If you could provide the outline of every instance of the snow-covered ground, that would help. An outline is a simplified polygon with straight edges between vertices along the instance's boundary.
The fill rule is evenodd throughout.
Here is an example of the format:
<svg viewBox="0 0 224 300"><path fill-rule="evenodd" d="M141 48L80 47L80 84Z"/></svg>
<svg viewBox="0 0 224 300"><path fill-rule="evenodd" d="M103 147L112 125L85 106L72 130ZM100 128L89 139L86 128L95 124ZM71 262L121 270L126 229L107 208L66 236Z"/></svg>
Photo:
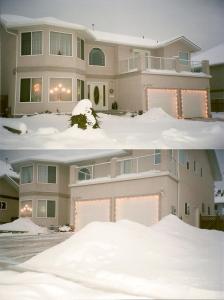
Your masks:
<svg viewBox="0 0 224 300"><path fill-rule="evenodd" d="M223 299L224 295L223 277L224 245L224 232L202 230L195 228L184 223L174 216L170 215L166 217L158 223L150 227L124 220L116 223L107 223L95 222L88 225L65 241L35 256L29 260L8 270L0 272L0 300L23 299L81 299L85 298L92 299L96 298L125 299L139 298L156 299L168 298L187 299Z"/></svg>
<svg viewBox="0 0 224 300"><path fill-rule="evenodd" d="M17 219L12 222L4 224L0 224L0 232L23 232L26 234L30 234L34 235L41 234L45 234L48 232L47 228L41 227L32 222L30 218L27 218L23 217ZM1 237L1 233L0 235Z"/></svg>
<svg viewBox="0 0 224 300"><path fill-rule="evenodd" d="M40 149L73 148L90 148L117 148L121 149L144 148L199 148L216 149L224 147L224 139L222 138L224 130L224 121L206 121L178 120L173 118L160 109L156 108L144 114L133 118L127 115L123 116L108 115L101 113L99 114L101 127L100 129L95 129L89 128L86 130L79 129L75 126L69 128L70 116L66 115L48 114L42 114L14 119L0 118L0 145L1 149L30 149L36 148ZM23 134L19 135L10 132L3 127L4 125L13 127L18 129L22 129Z"/></svg>

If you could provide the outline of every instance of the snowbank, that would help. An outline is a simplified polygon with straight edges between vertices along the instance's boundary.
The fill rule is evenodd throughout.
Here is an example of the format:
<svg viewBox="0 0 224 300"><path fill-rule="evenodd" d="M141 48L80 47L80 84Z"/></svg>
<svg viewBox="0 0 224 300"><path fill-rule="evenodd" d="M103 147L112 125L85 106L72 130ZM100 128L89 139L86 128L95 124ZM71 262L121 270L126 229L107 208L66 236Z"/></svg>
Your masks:
<svg viewBox="0 0 224 300"><path fill-rule="evenodd" d="M140 120L156 121L161 120L175 120L172 116L167 113L162 109L158 107L154 107L156 108L152 108L148 111L141 115L139 115L136 117Z"/></svg>
<svg viewBox="0 0 224 300"><path fill-rule="evenodd" d="M24 263L20 265L22 268L49 273L99 289L151 298L177 298L181 299L198 298L213 298L220 299L224 297L223 282L223 271L222 267L224 239L223 233L203 231L185 224L176 217L170 216L150 228L142 225L128 221L122 221L115 223L105 223L95 222L88 225L82 230L64 242L43 252Z"/></svg>
<svg viewBox="0 0 224 300"><path fill-rule="evenodd" d="M33 235L47 233L47 228L41 227L32 222L29 218L20 218L12 222L0 225L0 231L10 231L25 232Z"/></svg>

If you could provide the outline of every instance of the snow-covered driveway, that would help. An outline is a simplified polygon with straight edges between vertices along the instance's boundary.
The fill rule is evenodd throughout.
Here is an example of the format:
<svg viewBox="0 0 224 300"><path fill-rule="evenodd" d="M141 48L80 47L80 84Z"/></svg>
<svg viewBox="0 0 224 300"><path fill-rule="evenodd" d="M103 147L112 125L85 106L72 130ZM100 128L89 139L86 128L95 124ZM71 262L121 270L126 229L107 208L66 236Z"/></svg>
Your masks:
<svg viewBox="0 0 224 300"><path fill-rule="evenodd" d="M46 114L35 115L30 117L25 116L21 118L13 119L0 118L0 145L1 149L35 149L78 148L96 148L120 148L126 149L141 148L181 148L196 149L201 148L212 149L224 148L224 142L223 136L224 128L224 121L204 121L178 120L171 117L159 109L152 109L151 111L139 116L133 118L129 116L118 116L103 114L99 114L100 117L101 129L91 129L83 130L75 127L69 128L69 122L70 116L66 115ZM6 130L3 125L14 127L23 130L27 128L27 133L20 135L14 134Z"/></svg>

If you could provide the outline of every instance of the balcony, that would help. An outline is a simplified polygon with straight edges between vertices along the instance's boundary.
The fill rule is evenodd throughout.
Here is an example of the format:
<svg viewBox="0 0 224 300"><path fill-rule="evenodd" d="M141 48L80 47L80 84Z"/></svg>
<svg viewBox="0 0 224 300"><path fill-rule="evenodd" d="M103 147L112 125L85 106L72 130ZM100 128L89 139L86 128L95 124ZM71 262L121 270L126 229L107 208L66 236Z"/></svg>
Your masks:
<svg viewBox="0 0 224 300"><path fill-rule="evenodd" d="M188 73L200 73L209 74L209 65L208 61L198 61L184 60L177 57L168 58L164 57L148 56L140 54L141 55L134 56L124 60L119 61L119 74L123 74L136 71L153 72L163 73L165 71L177 73L187 72Z"/></svg>
<svg viewBox="0 0 224 300"><path fill-rule="evenodd" d="M71 184L80 184L89 182L100 181L106 181L114 179L123 179L130 177L130 178L142 176L155 176L164 175L164 172L173 176L177 178L178 174L177 162L174 157L163 156L160 151L158 153L152 154L137 157L121 158L122 159L113 158L110 162L81 166L70 166L70 178Z"/></svg>

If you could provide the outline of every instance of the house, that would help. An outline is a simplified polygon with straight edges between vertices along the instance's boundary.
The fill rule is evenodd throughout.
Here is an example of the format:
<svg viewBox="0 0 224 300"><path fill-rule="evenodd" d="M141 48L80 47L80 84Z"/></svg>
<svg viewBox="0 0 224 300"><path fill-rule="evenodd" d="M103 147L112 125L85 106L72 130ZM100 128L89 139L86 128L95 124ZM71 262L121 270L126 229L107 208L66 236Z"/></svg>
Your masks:
<svg viewBox="0 0 224 300"><path fill-rule="evenodd" d="M211 91L210 89L211 95L211 111L214 112L224 112L224 43L222 43L218 45L205 51L199 53L195 55L195 59L208 59L210 64L210 75L211 73L210 85Z"/></svg>
<svg viewBox="0 0 224 300"><path fill-rule="evenodd" d="M221 175L215 152L210 150L108 150L100 154L94 153L84 154L77 156L75 149L73 157L60 156L56 157L53 150L46 154L22 159L12 162L13 167L20 172L20 216L29 216L37 225L52 226L63 224L69 224L74 226L75 230L79 230L88 223L94 221L116 221L122 219L128 219L147 225L151 225L170 213L175 214L189 224L199 226L199 215L214 215L214 201L213 190L214 180L221 180Z"/></svg>
<svg viewBox="0 0 224 300"><path fill-rule="evenodd" d="M5 161L0 160L0 224L3 223L7 223L12 221L18 217L19 215L19 175L15 172L13 171L11 166Z"/></svg>
<svg viewBox="0 0 224 300"><path fill-rule="evenodd" d="M160 107L175 118L192 118L197 117L206 118L210 116L209 69L208 61L191 62L191 54L201 49L183 35L164 41L156 41L143 37L135 37L91 30L83 26L51 18L32 19L13 15L1 15L1 22L1 65L2 69L1 96L1 113L16 115L51 112L71 113L74 106L80 99L87 98L91 100L96 111L109 111L117 106L118 110L135 112L149 110L154 107Z"/></svg>

